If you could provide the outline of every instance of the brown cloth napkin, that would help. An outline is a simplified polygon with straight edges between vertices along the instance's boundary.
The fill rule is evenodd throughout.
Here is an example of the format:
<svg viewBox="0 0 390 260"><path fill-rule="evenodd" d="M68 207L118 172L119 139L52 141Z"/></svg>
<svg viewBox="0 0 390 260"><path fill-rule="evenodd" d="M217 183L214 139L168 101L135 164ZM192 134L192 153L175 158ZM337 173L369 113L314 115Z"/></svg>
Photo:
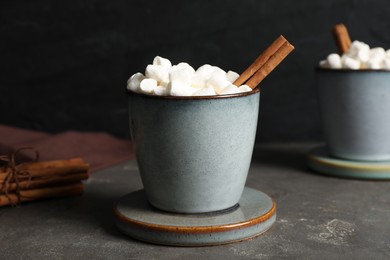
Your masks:
<svg viewBox="0 0 390 260"><path fill-rule="evenodd" d="M90 164L90 170L93 172L123 162L134 159L134 151L130 141L123 139L119 139L106 133L84 132L69 131L57 134L51 134L29 130L22 129L4 125L0 125L0 154L7 155L22 147L32 147L40 153L40 161L53 160L62 160L74 157L80 157ZM30 151L22 151L20 159L28 160L34 158L35 154Z"/></svg>

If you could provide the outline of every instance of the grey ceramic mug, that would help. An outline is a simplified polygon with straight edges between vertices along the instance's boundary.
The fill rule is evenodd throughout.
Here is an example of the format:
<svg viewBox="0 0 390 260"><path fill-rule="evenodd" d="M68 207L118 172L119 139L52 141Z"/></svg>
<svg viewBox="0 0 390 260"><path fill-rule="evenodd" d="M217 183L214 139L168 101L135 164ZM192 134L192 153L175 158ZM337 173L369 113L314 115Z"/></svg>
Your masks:
<svg viewBox="0 0 390 260"><path fill-rule="evenodd" d="M321 113L323 125L323 129L329 152L333 156L351 160L374 161L390 160L390 71L380 70L345 70L317 69L317 82Z"/></svg>
<svg viewBox="0 0 390 260"><path fill-rule="evenodd" d="M227 209L236 205L242 195L250 165L256 134L260 97L260 93L258 89L251 92L219 96L190 97L156 96L139 94L128 91L129 103L130 127L136 148L136 156L141 177L148 201L155 207L166 211L184 213L200 213L216 211Z"/></svg>

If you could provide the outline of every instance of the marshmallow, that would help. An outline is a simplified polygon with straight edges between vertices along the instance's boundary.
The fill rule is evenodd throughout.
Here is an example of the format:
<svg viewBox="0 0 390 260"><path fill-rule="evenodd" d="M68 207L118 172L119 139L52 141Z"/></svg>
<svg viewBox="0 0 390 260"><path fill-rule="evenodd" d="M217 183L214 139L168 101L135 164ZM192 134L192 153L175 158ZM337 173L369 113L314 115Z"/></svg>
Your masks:
<svg viewBox="0 0 390 260"><path fill-rule="evenodd" d="M147 79L143 79L140 83L140 89L145 93L152 93L157 86L157 81L153 79L145 78Z"/></svg>
<svg viewBox="0 0 390 260"><path fill-rule="evenodd" d="M174 96L191 96L200 89L194 88L179 81L173 81L168 84L167 91L168 94Z"/></svg>
<svg viewBox="0 0 390 260"><path fill-rule="evenodd" d="M360 69L360 61L346 55L343 55L341 59L342 60L343 68L356 70L359 69Z"/></svg>
<svg viewBox="0 0 390 260"><path fill-rule="evenodd" d="M208 87L212 86L217 94L221 94L222 89L226 88L227 86L231 85L231 82L228 81L225 74L220 73L220 71L215 71L209 80L207 80L206 85Z"/></svg>
<svg viewBox="0 0 390 260"><path fill-rule="evenodd" d="M201 75L199 75L199 74L195 72L192 77L191 82L192 87L197 88L205 88L206 86L206 81L207 79Z"/></svg>
<svg viewBox="0 0 390 260"><path fill-rule="evenodd" d="M157 55L154 59L152 64L154 65L158 65L163 66L168 68L172 67L171 61L168 59L158 56Z"/></svg>
<svg viewBox="0 0 390 260"><path fill-rule="evenodd" d="M162 86L156 86L158 87L154 88L153 92L154 94L159 96L163 96L168 94L167 88Z"/></svg>
<svg viewBox="0 0 390 260"><path fill-rule="evenodd" d="M206 87L204 88L203 88L193 93L193 96L209 96L216 95L216 92L215 92L213 87Z"/></svg>
<svg viewBox="0 0 390 260"><path fill-rule="evenodd" d="M177 66L176 69L170 71L169 75L169 79L170 81L167 87L167 90L170 95L175 96L187 96L191 95L199 89L191 87L192 72L193 71L188 68L188 66L182 65L181 66Z"/></svg>
<svg viewBox="0 0 390 260"><path fill-rule="evenodd" d="M383 60L386 56L386 54L385 50L381 47L375 47L377 48L372 48L370 51L369 59L379 60Z"/></svg>
<svg viewBox="0 0 390 260"><path fill-rule="evenodd" d="M335 69L341 69L342 67L342 63L341 58L338 54L334 53L327 55L327 62L330 68Z"/></svg>
<svg viewBox="0 0 390 260"><path fill-rule="evenodd" d="M197 69L193 75L192 78L192 87L200 88L204 88L207 87L206 84L207 81L211 76L215 69L214 67L208 64L205 64Z"/></svg>
<svg viewBox="0 0 390 260"><path fill-rule="evenodd" d="M143 74L138 72L138 73L133 74L128 80L127 83L127 89L128 89L135 92L140 92L140 82L146 77Z"/></svg>
<svg viewBox="0 0 390 260"><path fill-rule="evenodd" d="M369 45L359 41L353 41L347 53L348 55L349 56L353 58L362 62L364 62L368 61L370 54L370 49Z"/></svg>
<svg viewBox="0 0 390 260"><path fill-rule="evenodd" d="M390 58L390 49L388 49L388 51L387 49L385 53L387 58Z"/></svg>
<svg viewBox="0 0 390 260"><path fill-rule="evenodd" d="M253 90L247 85L242 85L238 88L240 92L249 92Z"/></svg>
<svg viewBox="0 0 390 260"><path fill-rule="evenodd" d="M387 58L383 59L382 64L383 69L390 70L390 57L385 57Z"/></svg>
<svg viewBox="0 0 390 260"><path fill-rule="evenodd" d="M146 68L145 72L145 76L148 78L151 78L157 81L159 85L161 85L165 86L168 84L169 80L169 68L166 67L162 65L148 65Z"/></svg>
<svg viewBox="0 0 390 260"><path fill-rule="evenodd" d="M381 69L382 67L382 60L380 59L369 59L368 61L364 63L364 68L369 69Z"/></svg>
<svg viewBox="0 0 390 260"><path fill-rule="evenodd" d="M330 66L327 60L321 60L319 63L319 67L324 68L330 68Z"/></svg>
<svg viewBox="0 0 390 260"><path fill-rule="evenodd" d="M195 72L194 68L187 63L183 62L180 63L172 67L172 70L179 69L184 69L188 71L191 75L195 73Z"/></svg>
<svg viewBox="0 0 390 260"><path fill-rule="evenodd" d="M226 75L227 80L232 83L239 77L239 74L233 71L231 71L229 70Z"/></svg>
<svg viewBox="0 0 390 260"><path fill-rule="evenodd" d="M240 91L238 87L232 84L228 86L221 90L220 94L232 94L239 93Z"/></svg>

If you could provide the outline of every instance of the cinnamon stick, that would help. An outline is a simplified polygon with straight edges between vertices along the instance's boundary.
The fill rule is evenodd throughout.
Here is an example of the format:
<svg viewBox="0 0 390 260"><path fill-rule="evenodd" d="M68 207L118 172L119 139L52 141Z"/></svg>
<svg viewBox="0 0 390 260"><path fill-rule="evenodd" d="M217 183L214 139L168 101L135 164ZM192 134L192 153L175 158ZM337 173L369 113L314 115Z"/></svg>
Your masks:
<svg viewBox="0 0 390 260"><path fill-rule="evenodd" d="M239 86L241 85L256 73L270 58L287 40L281 35L267 48L267 49L258 56L255 60L233 83L234 85ZM254 87L249 86L252 88Z"/></svg>
<svg viewBox="0 0 390 260"><path fill-rule="evenodd" d="M339 50L340 54L346 53L349 49L351 44L351 40L347 29L345 25L343 24L338 24L333 27L332 32L333 35Z"/></svg>
<svg viewBox="0 0 390 260"><path fill-rule="evenodd" d="M89 175L87 172L83 172L79 173L65 175L53 176L49 178L25 180L20 181L19 184L15 183L10 183L6 186L0 187L0 193L11 192L16 191L19 187L19 190L33 189L36 188L52 186L70 183L88 179Z"/></svg>
<svg viewBox="0 0 390 260"><path fill-rule="evenodd" d="M281 61L295 48L287 41L283 43L283 45L274 53L273 53L263 66L245 83L247 85L253 89L254 88L270 73L281 63Z"/></svg>
<svg viewBox="0 0 390 260"><path fill-rule="evenodd" d="M71 184L53 187L42 188L36 189L24 190L20 192L20 202L18 197L15 193L11 193L7 195L0 195L0 206L4 206L21 202L30 201L47 198L58 197L77 195L81 194L83 191L83 186L81 182Z"/></svg>
<svg viewBox="0 0 390 260"><path fill-rule="evenodd" d="M21 164L16 167L20 171L27 171L31 178L36 177L48 176L55 175L65 175L75 173L85 172L89 170L89 165L85 161L80 158L74 158L66 160L60 160L37 162L33 162ZM7 171L0 171L0 183L2 183L11 169L8 168Z"/></svg>

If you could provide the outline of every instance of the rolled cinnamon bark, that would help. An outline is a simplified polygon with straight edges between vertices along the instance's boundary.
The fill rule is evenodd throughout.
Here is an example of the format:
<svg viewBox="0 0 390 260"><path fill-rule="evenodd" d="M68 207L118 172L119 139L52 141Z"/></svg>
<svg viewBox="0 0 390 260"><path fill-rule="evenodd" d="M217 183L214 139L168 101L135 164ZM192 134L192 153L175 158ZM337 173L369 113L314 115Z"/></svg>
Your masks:
<svg viewBox="0 0 390 260"><path fill-rule="evenodd" d="M40 199L49 198L69 196L78 195L82 194L83 190L83 186L81 182L76 182L78 183L74 183L60 186L41 188L36 189L24 190L20 192L20 201L16 193L11 193L7 195L0 195L0 206L4 206L14 204L21 202L31 201Z"/></svg>
<svg viewBox="0 0 390 260"><path fill-rule="evenodd" d="M19 190L24 190L37 188L42 187L46 187L62 185L83 180L88 179L89 175L87 172L83 172L77 173L72 174L46 177L35 179L28 180L28 179L20 181L19 184L12 182L7 184L0 187L0 193L10 192L16 191L19 186Z"/></svg>
<svg viewBox="0 0 390 260"><path fill-rule="evenodd" d="M37 162L32 162L19 164L17 167L18 171L27 171L30 178L37 177L57 175L65 175L74 173L87 172L89 168L89 164L86 163L83 159L79 158L73 158L66 160L60 160ZM2 183L11 170L9 168L5 171L0 172L0 183Z"/></svg>
<svg viewBox="0 0 390 260"><path fill-rule="evenodd" d="M239 86L241 85L255 74L270 58L287 40L281 35L269 46L269 47L258 56L255 60L233 83L234 85ZM254 87L249 86L252 88Z"/></svg>
<svg viewBox="0 0 390 260"><path fill-rule="evenodd" d="M333 27L332 32L333 35L339 50L340 54L346 53L349 49L351 44L351 40L347 29L345 25L343 24L338 24Z"/></svg>

